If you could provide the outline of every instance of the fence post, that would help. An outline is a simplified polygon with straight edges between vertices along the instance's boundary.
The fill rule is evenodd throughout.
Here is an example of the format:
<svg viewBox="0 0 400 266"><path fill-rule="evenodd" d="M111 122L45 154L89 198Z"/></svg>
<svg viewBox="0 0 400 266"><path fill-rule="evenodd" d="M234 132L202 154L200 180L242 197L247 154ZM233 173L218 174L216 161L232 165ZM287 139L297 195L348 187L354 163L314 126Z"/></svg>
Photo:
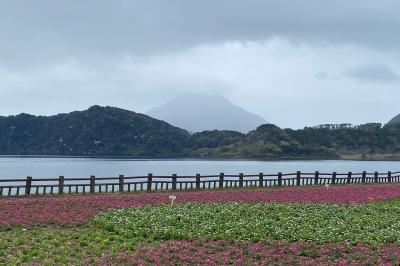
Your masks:
<svg viewBox="0 0 400 266"><path fill-rule="evenodd" d="M352 183L351 182L352 176L352 172L348 172L347 181L348 184Z"/></svg>
<svg viewBox="0 0 400 266"><path fill-rule="evenodd" d="M263 178L264 176L262 172L260 172L259 175L259 187L263 187L264 186L264 182Z"/></svg>
<svg viewBox="0 0 400 266"><path fill-rule="evenodd" d="M301 185L301 181L300 183L301 177L301 172L299 171L297 171L296 176L296 185L299 186Z"/></svg>
<svg viewBox="0 0 400 266"><path fill-rule="evenodd" d="M364 183L365 183L366 179L366 171L363 171L362 175L362 179L361 182Z"/></svg>
<svg viewBox="0 0 400 266"><path fill-rule="evenodd" d="M280 171L278 174L278 186L282 186L282 174Z"/></svg>
<svg viewBox="0 0 400 266"><path fill-rule="evenodd" d="M224 178L224 173L220 173L219 180L219 188L222 189L223 188Z"/></svg>
<svg viewBox="0 0 400 266"><path fill-rule="evenodd" d="M388 182L391 183L392 181L392 175L391 171L388 171Z"/></svg>
<svg viewBox="0 0 400 266"><path fill-rule="evenodd" d="M331 184L334 185L336 184L336 180L337 174L336 172L333 172L332 176L332 180Z"/></svg>
<svg viewBox="0 0 400 266"><path fill-rule="evenodd" d="M239 173L239 187L243 187L243 173Z"/></svg>
<svg viewBox="0 0 400 266"><path fill-rule="evenodd" d="M200 178L201 180L200 174L196 174L196 189L200 189Z"/></svg>
<svg viewBox="0 0 400 266"><path fill-rule="evenodd" d="M119 175L119 192L123 192L124 190L124 175Z"/></svg>
<svg viewBox="0 0 400 266"><path fill-rule="evenodd" d="M90 177L90 193L95 193L95 177L96 176L92 175Z"/></svg>
<svg viewBox="0 0 400 266"><path fill-rule="evenodd" d="M31 176L27 176L26 183L26 190L25 194L27 195L30 195L31 194L32 178Z"/></svg>
<svg viewBox="0 0 400 266"><path fill-rule="evenodd" d="M378 183L378 174L379 176L378 172L375 172L374 175L374 182L377 183Z"/></svg>
<svg viewBox="0 0 400 266"><path fill-rule="evenodd" d="M319 183L319 171L315 171L314 185L318 185Z"/></svg>
<svg viewBox="0 0 400 266"><path fill-rule="evenodd" d="M59 182L58 191L59 189L58 193L60 194L63 194L64 192L64 176L59 176Z"/></svg>
<svg viewBox="0 0 400 266"><path fill-rule="evenodd" d="M147 182L147 191L151 191L152 187L152 183L153 175L152 173L148 173Z"/></svg>
<svg viewBox="0 0 400 266"><path fill-rule="evenodd" d="M175 190L177 189L177 174L172 174L172 189Z"/></svg>

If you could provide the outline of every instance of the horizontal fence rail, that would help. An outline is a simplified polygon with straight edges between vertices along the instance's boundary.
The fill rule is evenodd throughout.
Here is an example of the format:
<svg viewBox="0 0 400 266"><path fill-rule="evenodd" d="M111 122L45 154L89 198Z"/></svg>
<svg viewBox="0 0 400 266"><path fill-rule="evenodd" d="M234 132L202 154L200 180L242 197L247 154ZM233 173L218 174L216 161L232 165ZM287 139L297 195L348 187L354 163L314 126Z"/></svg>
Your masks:
<svg viewBox="0 0 400 266"><path fill-rule="evenodd" d="M198 174L191 176L179 176L175 173L170 176L155 176L150 173L145 176L128 176L120 175L117 177L99 177L91 176L87 178L66 178L63 176L48 179L42 178L34 178L30 176L22 179L0 179L0 197L11 196L45 195L64 194L106 193L125 192L181 190L191 190L256 187L293 186L343 185L348 184L394 183L400 183L400 172L370 173L365 171L361 173L354 173L350 172L346 173L321 173L317 171L313 173L299 172L284 174L280 172L276 174L268 174L260 173L256 175L247 175L240 173L237 175L229 175L222 173L215 175L202 175Z"/></svg>

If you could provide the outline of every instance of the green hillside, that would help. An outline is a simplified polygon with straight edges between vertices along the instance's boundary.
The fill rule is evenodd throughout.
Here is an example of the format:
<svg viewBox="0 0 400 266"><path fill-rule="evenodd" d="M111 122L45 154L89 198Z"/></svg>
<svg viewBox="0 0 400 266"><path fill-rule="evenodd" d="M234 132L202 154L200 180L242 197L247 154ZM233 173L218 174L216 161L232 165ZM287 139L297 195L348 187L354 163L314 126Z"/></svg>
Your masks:
<svg viewBox="0 0 400 266"><path fill-rule="evenodd" d="M180 156L189 141L189 134L184 130L172 126L163 121L157 120L145 115L117 108L94 106L86 110L46 117L23 114L9 117L0 117L0 154L37 155L76 155L99 156L138 156L149 157Z"/></svg>
<svg viewBox="0 0 400 266"><path fill-rule="evenodd" d="M346 124L336 125L325 125L317 127L307 127L299 130L283 129L271 124L265 124L246 134L225 130L204 131L190 135L187 131L173 126L163 121L155 119L149 116L118 108L94 106L87 110L49 116L37 116L22 114L16 116L0 117L0 155L54 155L77 156L126 156L146 158L171 158L175 157L212 158L337 158L360 159L400 159L400 124L396 123L384 125L373 123L356 126Z"/></svg>

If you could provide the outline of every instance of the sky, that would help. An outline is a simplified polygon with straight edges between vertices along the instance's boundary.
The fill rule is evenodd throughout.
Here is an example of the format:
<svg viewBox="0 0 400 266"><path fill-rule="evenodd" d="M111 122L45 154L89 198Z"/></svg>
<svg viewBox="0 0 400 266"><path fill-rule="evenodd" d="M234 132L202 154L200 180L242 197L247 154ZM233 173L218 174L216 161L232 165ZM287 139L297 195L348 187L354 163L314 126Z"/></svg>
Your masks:
<svg viewBox="0 0 400 266"><path fill-rule="evenodd" d="M347 123L386 122L399 113L400 86L400 1L393 0L176 0L0 0L0 116L24 113L47 115L85 109L94 104L120 107L143 113L177 95L188 92L222 95L234 103L281 127L299 128L328 123Z"/></svg>

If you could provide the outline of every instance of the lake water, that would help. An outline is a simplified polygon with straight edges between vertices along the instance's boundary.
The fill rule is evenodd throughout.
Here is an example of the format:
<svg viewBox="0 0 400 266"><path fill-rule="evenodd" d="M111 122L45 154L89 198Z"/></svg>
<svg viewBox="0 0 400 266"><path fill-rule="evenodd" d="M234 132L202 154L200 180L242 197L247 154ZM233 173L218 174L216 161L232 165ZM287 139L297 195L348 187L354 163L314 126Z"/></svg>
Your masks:
<svg viewBox="0 0 400 266"><path fill-rule="evenodd" d="M0 157L0 179L26 178L26 176L32 176L35 178L55 178L61 175L68 177L88 177L93 174L99 177L106 177L117 176L121 174L128 176L140 176L149 173L156 175L170 175L174 173L181 175L194 175L197 173L204 175L209 175L218 174L223 171L226 174L236 174L240 173L249 174L257 174L260 172L267 174L274 174L278 172L287 173L292 173L297 171L308 172L318 171L328 173L335 171L339 173L347 173L348 171L359 172L365 171L369 172L380 171L378 172L396 171L400 170L400 161L356 161L334 160L307 160L285 161L257 161L235 160L142 160L116 159L90 158L44 158L22 157Z"/></svg>

